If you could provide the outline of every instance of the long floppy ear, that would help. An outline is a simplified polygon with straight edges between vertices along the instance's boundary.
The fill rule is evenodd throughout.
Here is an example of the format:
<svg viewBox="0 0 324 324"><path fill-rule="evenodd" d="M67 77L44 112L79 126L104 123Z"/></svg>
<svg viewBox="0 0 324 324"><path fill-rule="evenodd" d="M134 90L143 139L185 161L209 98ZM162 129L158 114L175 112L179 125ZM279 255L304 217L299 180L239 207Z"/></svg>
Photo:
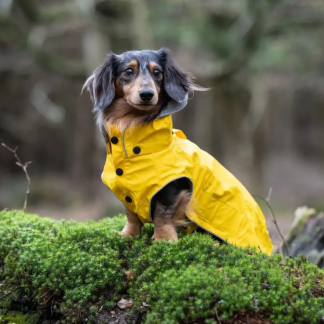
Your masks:
<svg viewBox="0 0 324 324"><path fill-rule="evenodd" d="M82 91L86 88L90 92L91 98L94 103L94 111L98 113L103 112L111 103L115 96L115 87L114 83L115 73L115 69L117 62L117 56L113 53L107 55L106 61L94 71L92 75L88 78L83 86Z"/></svg>
<svg viewBox="0 0 324 324"><path fill-rule="evenodd" d="M164 88L168 95L174 100L179 103L185 100L189 91L205 91L210 89L201 87L193 83L193 77L190 73L186 72L175 63L169 54L169 50L165 48L161 48L158 52L164 66Z"/></svg>

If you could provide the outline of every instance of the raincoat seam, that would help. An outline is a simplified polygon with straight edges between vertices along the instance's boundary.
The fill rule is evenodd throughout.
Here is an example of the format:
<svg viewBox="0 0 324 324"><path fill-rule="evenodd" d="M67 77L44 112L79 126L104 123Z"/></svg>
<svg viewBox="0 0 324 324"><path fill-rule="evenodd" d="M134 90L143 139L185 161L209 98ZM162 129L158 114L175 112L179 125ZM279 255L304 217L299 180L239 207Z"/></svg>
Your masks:
<svg viewBox="0 0 324 324"><path fill-rule="evenodd" d="M124 152L126 157L128 157L125 143L125 134L127 130L127 129L126 127L122 134L122 141Z"/></svg>
<svg viewBox="0 0 324 324"><path fill-rule="evenodd" d="M145 141L145 144L149 144L154 143L155 145L155 143L157 144L161 142L164 142L170 139L171 139L171 143L172 141L172 136L171 133L169 137L162 140L152 141L149 142ZM133 145L142 145L139 143L137 144L132 141Z"/></svg>

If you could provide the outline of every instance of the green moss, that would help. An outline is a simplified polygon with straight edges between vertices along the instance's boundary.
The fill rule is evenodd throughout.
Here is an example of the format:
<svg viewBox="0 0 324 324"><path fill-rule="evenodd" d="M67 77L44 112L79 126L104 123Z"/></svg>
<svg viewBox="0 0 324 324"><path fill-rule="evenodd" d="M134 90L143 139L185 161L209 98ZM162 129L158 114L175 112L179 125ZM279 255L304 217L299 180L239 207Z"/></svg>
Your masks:
<svg viewBox="0 0 324 324"><path fill-rule="evenodd" d="M149 305L147 315L142 321L149 324L158 323L168 324L198 322L212 323L216 321L216 311L223 324L240 314L252 314L268 318L273 323L317 323L324 315L324 272L310 263L302 256L292 259L288 258L283 263L280 255L268 256L259 252L252 248L243 249L228 245L217 246L210 236L198 234L182 235L177 243L170 243L166 241L152 242L153 226L146 226L141 237L133 240L120 236L117 232L122 228L125 222L124 215L95 222L78 223L71 221L56 221L15 211L0 213L0 267L3 259L5 266L0 269L0 280L8 289L18 289L18 293L0 302L0 307L10 309L10 301L18 299L22 302L31 301L43 309L49 308L54 305L55 311L63 316L67 322L79 322L84 316L95 319L98 309L112 310L120 298L132 298L134 302L133 311L142 309L142 305Z"/></svg>
<svg viewBox="0 0 324 324"><path fill-rule="evenodd" d="M58 222L48 219L43 219L33 215L28 215L21 212L1 212L0 217L0 257L4 259L5 267L0 276L4 277L8 285L13 285L17 280L27 296L44 306L56 299L60 300L59 311L74 317L80 309L84 309L87 303L95 303L101 292L109 290L112 299L124 286L123 282L124 274L121 270L122 259L121 255L128 245L128 241L117 233L125 221L124 216L103 220L97 223L93 222L80 223L63 221Z"/></svg>
<svg viewBox="0 0 324 324"><path fill-rule="evenodd" d="M5 315L0 313L0 324L35 324L37 321L37 317L39 316L35 313L28 314L24 314L14 311L16 312L11 312Z"/></svg>

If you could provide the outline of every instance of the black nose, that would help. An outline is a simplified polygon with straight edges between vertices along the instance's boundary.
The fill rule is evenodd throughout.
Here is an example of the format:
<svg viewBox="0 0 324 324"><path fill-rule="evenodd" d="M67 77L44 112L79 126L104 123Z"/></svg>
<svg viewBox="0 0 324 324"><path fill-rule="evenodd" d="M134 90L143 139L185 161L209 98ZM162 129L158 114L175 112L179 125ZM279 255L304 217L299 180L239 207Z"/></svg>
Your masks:
<svg viewBox="0 0 324 324"><path fill-rule="evenodd" d="M148 89L143 89L145 90L141 90L139 94L141 99L145 102L146 102L150 101L153 97L154 96L154 92L152 90Z"/></svg>

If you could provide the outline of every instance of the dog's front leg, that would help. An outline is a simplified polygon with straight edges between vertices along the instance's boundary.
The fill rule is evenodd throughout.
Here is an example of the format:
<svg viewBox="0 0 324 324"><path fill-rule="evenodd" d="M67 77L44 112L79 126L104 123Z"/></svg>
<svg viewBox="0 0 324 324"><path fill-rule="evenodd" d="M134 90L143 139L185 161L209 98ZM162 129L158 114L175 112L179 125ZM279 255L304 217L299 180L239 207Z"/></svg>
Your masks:
<svg viewBox="0 0 324 324"><path fill-rule="evenodd" d="M120 233L122 235L134 237L141 234L141 229L143 225L137 214L134 213L127 208L126 209L127 222L123 229Z"/></svg>

